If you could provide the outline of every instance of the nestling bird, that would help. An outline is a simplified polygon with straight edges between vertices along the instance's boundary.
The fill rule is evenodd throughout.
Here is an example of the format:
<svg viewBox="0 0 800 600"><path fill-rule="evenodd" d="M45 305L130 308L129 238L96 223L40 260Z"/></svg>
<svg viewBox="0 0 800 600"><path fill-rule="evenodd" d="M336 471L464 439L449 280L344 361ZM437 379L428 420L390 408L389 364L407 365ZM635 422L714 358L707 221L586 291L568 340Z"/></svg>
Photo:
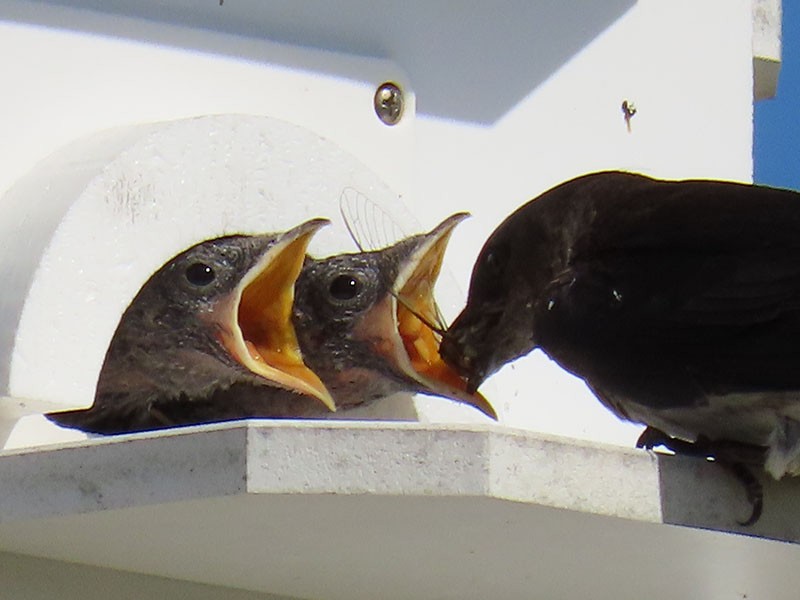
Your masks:
<svg viewBox="0 0 800 600"><path fill-rule="evenodd" d="M300 272L311 236L329 221L316 218L285 233L254 236L234 235L201 242L171 259L145 283L123 315L110 344L99 376L94 403L89 409L52 413L47 416L58 424L96 433L112 434L239 418L296 416L305 412L330 412L336 406L321 380L304 364L291 321L294 284Z"/></svg>
<svg viewBox="0 0 800 600"><path fill-rule="evenodd" d="M495 420L496 412L481 394L466 391L466 382L439 358L439 335L436 331L437 313L432 290L438 277L447 243L454 228L467 214L452 215L429 233L410 237L382 250L339 255L323 259L308 258L296 285L294 323L301 349L307 364L322 380L332 395L338 408L344 409L375 400L399 391L418 392L441 396L473 406Z"/></svg>
<svg viewBox="0 0 800 600"><path fill-rule="evenodd" d="M648 425L639 444L649 447L662 443L673 450L711 457L733 469L747 486L754 509L748 524L759 518L762 489L747 467L761 465L775 478L800 473L800 193L786 190L720 181L663 181L625 172L602 172L579 177L555 187L518 209L495 230L481 251L473 271L467 306L444 336L441 354L476 389L493 371L538 347L567 370L583 379L602 403L620 418Z"/></svg>

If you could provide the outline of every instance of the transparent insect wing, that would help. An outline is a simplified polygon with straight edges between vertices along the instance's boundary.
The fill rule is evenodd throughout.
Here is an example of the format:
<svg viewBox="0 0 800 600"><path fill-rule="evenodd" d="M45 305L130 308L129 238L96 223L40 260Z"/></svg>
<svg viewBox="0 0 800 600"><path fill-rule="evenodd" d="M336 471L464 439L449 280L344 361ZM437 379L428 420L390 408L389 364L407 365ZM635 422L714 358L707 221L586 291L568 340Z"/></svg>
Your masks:
<svg viewBox="0 0 800 600"><path fill-rule="evenodd" d="M364 194L353 188L345 188L340 197L340 213L348 232L359 250L363 252L377 250L393 245L408 236L386 210L370 199Z"/></svg>
<svg viewBox="0 0 800 600"><path fill-rule="evenodd" d="M443 314L437 302L434 306L435 313L434 318L435 319L434 324L440 330L436 333L443 334L447 329L447 324Z"/></svg>
<svg viewBox="0 0 800 600"><path fill-rule="evenodd" d="M395 244L409 236L402 229L390 213L368 197L354 188L349 187L344 189L340 197L340 213L350 236L359 250L363 252L379 250ZM448 328L438 304L434 304L435 315L419 315L411 308L412 304L409 299L403 298L395 295L398 301L415 314L431 329L438 333L443 333ZM421 226L417 226L416 230L421 230ZM433 298L433 289L430 293Z"/></svg>

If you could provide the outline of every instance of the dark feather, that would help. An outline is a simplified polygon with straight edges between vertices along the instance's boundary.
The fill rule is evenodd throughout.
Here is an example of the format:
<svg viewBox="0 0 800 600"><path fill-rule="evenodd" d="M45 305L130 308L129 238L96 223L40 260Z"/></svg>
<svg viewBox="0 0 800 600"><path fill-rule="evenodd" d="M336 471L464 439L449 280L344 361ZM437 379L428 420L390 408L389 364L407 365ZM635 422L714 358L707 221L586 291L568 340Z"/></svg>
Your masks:
<svg viewBox="0 0 800 600"><path fill-rule="evenodd" d="M441 354L476 386L504 364L539 346L567 370L584 379L597 396L617 415L693 439L704 436L773 447L783 458L771 457L773 474L799 469L800 440L781 432L800 430L792 425L800 414L800 194L792 191L720 181L663 181L623 172L602 172L567 181L520 208L503 222L484 245L473 272L468 303L443 340Z"/></svg>

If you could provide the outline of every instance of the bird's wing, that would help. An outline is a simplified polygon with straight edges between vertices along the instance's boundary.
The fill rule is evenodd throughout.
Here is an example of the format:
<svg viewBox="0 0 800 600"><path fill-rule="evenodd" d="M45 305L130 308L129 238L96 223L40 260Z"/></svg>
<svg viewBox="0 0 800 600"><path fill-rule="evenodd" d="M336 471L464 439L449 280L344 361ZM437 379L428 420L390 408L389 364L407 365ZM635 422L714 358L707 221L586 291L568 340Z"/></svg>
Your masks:
<svg viewBox="0 0 800 600"><path fill-rule="evenodd" d="M623 221L618 230L606 232L599 243L587 246L553 285L552 295L561 295L575 328L593 332L595 343L607 349L613 345L621 357L669 370L679 369L707 394L754 391L800 390L800 205L794 193L712 182L688 182L667 187L663 204L657 200L638 214L632 209L630 218L607 222L609 228ZM756 196L763 204L750 201Z"/></svg>

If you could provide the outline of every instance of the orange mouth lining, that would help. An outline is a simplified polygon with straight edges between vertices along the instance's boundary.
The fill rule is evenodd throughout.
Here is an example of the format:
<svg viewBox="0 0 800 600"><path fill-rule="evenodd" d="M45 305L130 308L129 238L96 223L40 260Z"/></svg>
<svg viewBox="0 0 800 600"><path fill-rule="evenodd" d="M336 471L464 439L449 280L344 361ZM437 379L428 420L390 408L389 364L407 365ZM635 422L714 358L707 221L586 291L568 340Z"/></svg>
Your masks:
<svg viewBox="0 0 800 600"><path fill-rule="evenodd" d="M236 306L223 328L222 341L231 354L247 369L284 388L318 398L331 411L337 410L332 397L318 376L305 365L292 322L292 309L294 298L294 285L301 271L310 239L325 221L315 220L302 225L268 250L258 263L242 281L238 292L234 292L231 300Z"/></svg>
<svg viewBox="0 0 800 600"><path fill-rule="evenodd" d="M434 298L433 287L439 276L444 258L444 254L452 229L458 221L454 221L453 225L444 231L426 251L398 293L400 300L397 304L397 328L407 354L413 368L420 375L465 393L467 388L467 381L442 360L439 354L441 335L430 328L428 323L440 325L440 319ZM445 328L442 322L441 329Z"/></svg>
<svg viewBox="0 0 800 600"><path fill-rule="evenodd" d="M415 371L424 377L443 383L466 393L467 382L459 374L443 361L439 355L440 336L433 331L405 306L398 302L397 316L399 333L403 342L404 348ZM431 322L435 322L430 312L420 306L413 309Z"/></svg>
<svg viewBox="0 0 800 600"><path fill-rule="evenodd" d="M299 238L290 243L277 259L273 261L249 283L243 289L239 305L237 319L248 352L255 361L265 363L282 370L291 369L301 366L305 368L296 335L291 322L291 314L294 295L294 282L302 267L307 240Z"/></svg>

